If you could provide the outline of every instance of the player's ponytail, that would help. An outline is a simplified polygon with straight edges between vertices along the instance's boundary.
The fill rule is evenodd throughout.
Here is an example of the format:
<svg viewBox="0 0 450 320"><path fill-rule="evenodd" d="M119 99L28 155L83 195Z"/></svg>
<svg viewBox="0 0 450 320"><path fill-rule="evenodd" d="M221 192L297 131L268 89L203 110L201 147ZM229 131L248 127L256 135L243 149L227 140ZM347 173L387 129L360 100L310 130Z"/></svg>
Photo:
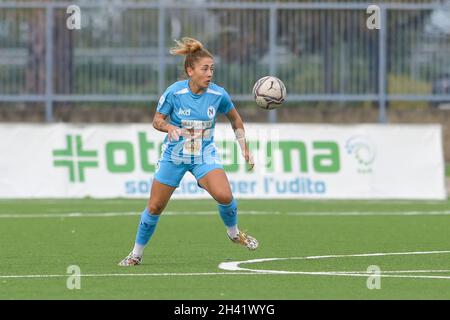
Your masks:
<svg viewBox="0 0 450 320"><path fill-rule="evenodd" d="M208 50L204 48L202 43L195 39L187 37L183 37L180 41L175 39L176 45L169 50L172 55L185 55L184 68L187 76L187 67L194 68L194 64L201 58L208 57L213 58L212 54Z"/></svg>
<svg viewBox="0 0 450 320"><path fill-rule="evenodd" d="M187 37L185 37L180 40L182 41L176 40L175 39L176 45L177 46L170 48L170 53L173 55L187 55L192 54L198 51L203 49L203 47L202 43L195 39Z"/></svg>

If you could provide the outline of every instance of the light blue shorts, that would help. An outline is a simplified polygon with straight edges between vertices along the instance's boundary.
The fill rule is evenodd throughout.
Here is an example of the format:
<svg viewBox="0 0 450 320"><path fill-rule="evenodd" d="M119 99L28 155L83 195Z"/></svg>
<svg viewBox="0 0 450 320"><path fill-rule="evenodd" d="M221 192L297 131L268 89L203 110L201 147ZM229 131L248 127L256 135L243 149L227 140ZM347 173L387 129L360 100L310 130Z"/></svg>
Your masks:
<svg viewBox="0 0 450 320"><path fill-rule="evenodd" d="M159 160L157 165L157 169L155 173L154 178L159 182L166 185L177 188L184 175L188 171L193 174L197 181L211 171L215 169L223 169L223 165L219 163L209 163L187 164L183 163L179 164L176 164L169 160Z"/></svg>

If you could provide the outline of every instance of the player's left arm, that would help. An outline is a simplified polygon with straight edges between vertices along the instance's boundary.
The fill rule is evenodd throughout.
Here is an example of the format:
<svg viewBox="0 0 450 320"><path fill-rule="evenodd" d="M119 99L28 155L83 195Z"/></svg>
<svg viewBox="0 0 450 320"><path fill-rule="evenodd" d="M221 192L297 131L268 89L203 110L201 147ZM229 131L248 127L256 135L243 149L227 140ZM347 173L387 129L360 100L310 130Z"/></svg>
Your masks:
<svg viewBox="0 0 450 320"><path fill-rule="evenodd" d="M230 122L233 130L242 152L242 154L249 165L249 169L252 170L254 166L254 160L248 147L247 141L246 141L244 125L243 121L238 112L236 108L232 108L226 115Z"/></svg>

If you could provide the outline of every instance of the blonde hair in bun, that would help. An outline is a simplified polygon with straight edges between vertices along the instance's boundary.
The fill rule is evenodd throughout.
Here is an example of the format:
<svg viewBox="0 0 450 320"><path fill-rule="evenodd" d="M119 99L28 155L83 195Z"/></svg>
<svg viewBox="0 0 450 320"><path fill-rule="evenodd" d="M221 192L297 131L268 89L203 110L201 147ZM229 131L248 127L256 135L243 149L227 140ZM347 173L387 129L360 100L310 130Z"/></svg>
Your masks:
<svg viewBox="0 0 450 320"><path fill-rule="evenodd" d="M169 52L173 55L185 55L184 68L187 75L187 67L194 68L194 64L201 58L209 57L207 58L213 58L213 56L208 50L204 48L201 42L193 38L188 37L183 37L181 41L175 40L177 46L170 48Z"/></svg>

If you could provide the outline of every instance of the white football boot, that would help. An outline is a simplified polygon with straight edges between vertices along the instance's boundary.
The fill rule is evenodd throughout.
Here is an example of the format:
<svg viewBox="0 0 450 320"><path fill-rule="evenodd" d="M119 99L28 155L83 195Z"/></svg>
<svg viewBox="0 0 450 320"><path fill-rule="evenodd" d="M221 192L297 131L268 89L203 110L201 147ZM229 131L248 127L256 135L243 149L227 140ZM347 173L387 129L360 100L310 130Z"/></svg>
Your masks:
<svg viewBox="0 0 450 320"><path fill-rule="evenodd" d="M246 247L250 250L254 250L258 248L259 242L255 238L240 230L237 236L238 237L233 238L229 236L228 236L231 241L235 243Z"/></svg>
<svg viewBox="0 0 450 320"><path fill-rule="evenodd" d="M128 256L121 261L120 261L118 265L121 266L131 266L140 265L142 262L142 257L134 256L132 252L128 255Z"/></svg>

